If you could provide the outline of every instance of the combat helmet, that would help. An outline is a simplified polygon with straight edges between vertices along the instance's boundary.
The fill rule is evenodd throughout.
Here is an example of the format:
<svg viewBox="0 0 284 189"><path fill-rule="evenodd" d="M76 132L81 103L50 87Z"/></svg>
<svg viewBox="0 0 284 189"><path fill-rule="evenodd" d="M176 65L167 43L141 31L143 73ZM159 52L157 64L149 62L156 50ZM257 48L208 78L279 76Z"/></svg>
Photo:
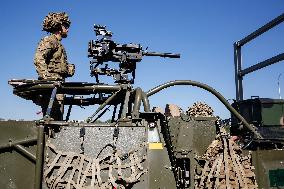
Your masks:
<svg viewBox="0 0 284 189"><path fill-rule="evenodd" d="M42 25L43 26L43 30L49 32L53 32L59 30L60 30L62 25L65 24L69 27L71 23L71 22L67 14L68 13L62 12L57 12L59 13L51 12L45 17L45 18Z"/></svg>

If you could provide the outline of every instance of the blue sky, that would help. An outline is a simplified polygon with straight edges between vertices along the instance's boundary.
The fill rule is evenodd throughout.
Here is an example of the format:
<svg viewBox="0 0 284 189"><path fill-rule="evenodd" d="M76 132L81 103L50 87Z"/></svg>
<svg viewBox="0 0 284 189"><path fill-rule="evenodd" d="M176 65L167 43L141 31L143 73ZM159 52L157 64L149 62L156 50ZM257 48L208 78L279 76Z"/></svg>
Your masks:
<svg viewBox="0 0 284 189"><path fill-rule="evenodd" d="M33 63L34 52L38 42L46 33L41 30L42 19L50 12L64 11L68 13L72 21L68 38L62 41L67 51L69 62L76 64L76 74L67 81L79 81L94 82L94 78L89 77L89 61L87 57L87 44L89 40L94 39L93 24L105 24L114 34L113 38L119 43L139 43L150 51L171 52L182 54L180 59L166 59L154 57L145 57L143 61L139 63L137 67L135 88L139 86L145 91L165 82L173 80L187 79L199 81L208 84L217 90L228 99L235 98L234 68L233 59L233 43L241 39L261 26L284 12L284 0L239 0L235 1L223 0L214 1L204 0L185 0L169 1L165 0L117 1L112 0L106 1L79 1L67 0L57 1L53 0L47 1L10 1L1 1L0 33L1 41L0 50L1 54L0 87L1 92L0 105L0 117L7 119L36 119L41 118L35 113L41 109L29 101L24 100L12 94L12 87L7 84L9 79L37 78ZM217 99L208 93L193 87L186 87L176 86L150 98L150 105L164 107L166 103L174 103L185 109L196 101L204 101L214 108L215 114L227 119L229 113ZM283 52L284 48L284 23L278 26L247 45L243 49L243 56L244 68ZM257 72L249 75L244 79L245 98L252 96L278 98L277 78L279 74L284 72L284 66L283 61ZM75 112L71 118L76 119L84 119L94 112L94 108L90 107L85 109L75 108ZM280 79L282 93L284 97L284 75Z"/></svg>

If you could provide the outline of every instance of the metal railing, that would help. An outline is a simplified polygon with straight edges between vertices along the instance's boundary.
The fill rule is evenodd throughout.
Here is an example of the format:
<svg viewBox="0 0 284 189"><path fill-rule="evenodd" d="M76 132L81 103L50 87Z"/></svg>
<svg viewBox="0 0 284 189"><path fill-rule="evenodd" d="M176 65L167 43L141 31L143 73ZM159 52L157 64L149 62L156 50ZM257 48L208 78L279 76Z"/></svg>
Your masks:
<svg viewBox="0 0 284 189"><path fill-rule="evenodd" d="M251 41L262 34L274 27L278 25L284 21L284 13L279 16L266 24L247 36L241 40L238 41L234 43L234 55L235 73L236 93L236 100L238 101L243 100L243 77L248 74L265 67L281 61L284 60L284 53L282 53L273 57L256 64L249 67L245 69L242 69L242 65L241 50L242 46Z"/></svg>

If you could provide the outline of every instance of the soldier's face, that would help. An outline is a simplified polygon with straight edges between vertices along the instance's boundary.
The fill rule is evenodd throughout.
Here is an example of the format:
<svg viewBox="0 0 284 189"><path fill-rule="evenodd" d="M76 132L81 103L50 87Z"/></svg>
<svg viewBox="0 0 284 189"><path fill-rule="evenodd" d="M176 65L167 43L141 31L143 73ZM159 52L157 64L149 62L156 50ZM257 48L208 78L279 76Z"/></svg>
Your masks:
<svg viewBox="0 0 284 189"><path fill-rule="evenodd" d="M68 27L64 25L62 25L62 29L61 34L62 38L66 38L68 35L69 27Z"/></svg>

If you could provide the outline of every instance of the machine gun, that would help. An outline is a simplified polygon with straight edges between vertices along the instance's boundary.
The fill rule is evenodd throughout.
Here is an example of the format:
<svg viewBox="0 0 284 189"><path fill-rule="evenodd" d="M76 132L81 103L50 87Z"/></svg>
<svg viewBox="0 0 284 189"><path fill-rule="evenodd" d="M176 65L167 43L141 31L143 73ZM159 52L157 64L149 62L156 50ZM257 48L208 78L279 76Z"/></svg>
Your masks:
<svg viewBox="0 0 284 189"><path fill-rule="evenodd" d="M90 66L91 76L95 76L97 84L99 81L99 75L103 75L112 76L116 83L129 83L134 84L135 75L136 63L141 61L143 56L156 56L172 58L180 58L180 54L166 53L148 52L142 49L142 46L139 44L135 44L131 43L127 44L120 44L116 43L111 39L112 35L112 32L107 30L106 26L98 25L94 25L94 30L97 36L97 40L90 40L88 48L88 57L93 58L90 62ZM119 69L109 68L107 63L102 67L98 67L103 64L110 61L119 63ZM133 75L131 79L128 78L129 74Z"/></svg>

